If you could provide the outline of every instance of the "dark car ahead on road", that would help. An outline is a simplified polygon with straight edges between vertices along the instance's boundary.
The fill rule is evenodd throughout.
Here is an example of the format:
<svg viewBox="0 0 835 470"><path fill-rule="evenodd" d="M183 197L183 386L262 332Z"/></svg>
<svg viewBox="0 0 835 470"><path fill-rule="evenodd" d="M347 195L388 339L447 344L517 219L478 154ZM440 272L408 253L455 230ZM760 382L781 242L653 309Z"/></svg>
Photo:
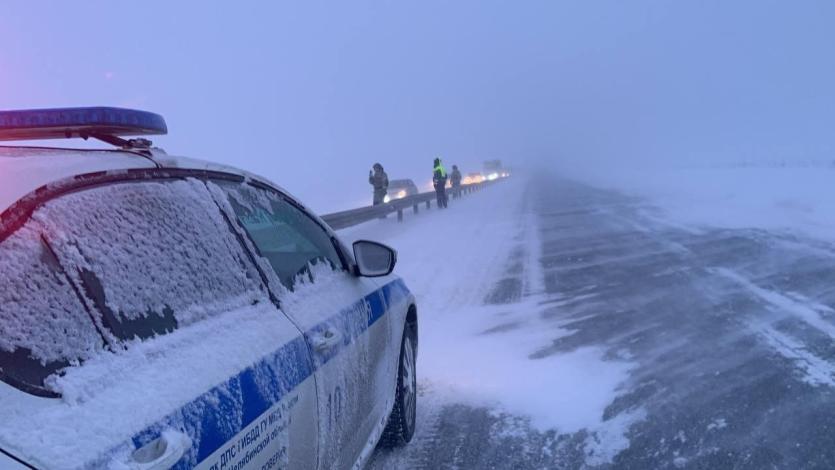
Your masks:
<svg viewBox="0 0 835 470"><path fill-rule="evenodd" d="M419 194L419 191L412 179L396 179L389 182L388 190L384 202L389 202L393 200L405 198L405 197Z"/></svg>

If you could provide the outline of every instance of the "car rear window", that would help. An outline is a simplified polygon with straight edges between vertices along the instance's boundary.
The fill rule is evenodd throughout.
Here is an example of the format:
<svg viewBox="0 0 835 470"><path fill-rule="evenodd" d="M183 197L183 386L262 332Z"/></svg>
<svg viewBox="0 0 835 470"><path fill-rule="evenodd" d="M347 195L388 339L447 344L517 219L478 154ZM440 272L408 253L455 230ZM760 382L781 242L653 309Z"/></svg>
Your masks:
<svg viewBox="0 0 835 470"><path fill-rule="evenodd" d="M47 393L44 384L44 379L59 369L83 361L102 349L103 341L79 297L41 237L41 233L29 223L0 243L0 257L2 264L0 271L0 281L3 287L0 291L0 373L4 381L28 391Z"/></svg>
<svg viewBox="0 0 835 470"><path fill-rule="evenodd" d="M50 201L32 216L43 224L47 239L62 264L82 288L85 297L90 299L113 341L151 337L226 311L268 300L258 273L203 183L197 179L156 181L126 182L84 190Z"/></svg>

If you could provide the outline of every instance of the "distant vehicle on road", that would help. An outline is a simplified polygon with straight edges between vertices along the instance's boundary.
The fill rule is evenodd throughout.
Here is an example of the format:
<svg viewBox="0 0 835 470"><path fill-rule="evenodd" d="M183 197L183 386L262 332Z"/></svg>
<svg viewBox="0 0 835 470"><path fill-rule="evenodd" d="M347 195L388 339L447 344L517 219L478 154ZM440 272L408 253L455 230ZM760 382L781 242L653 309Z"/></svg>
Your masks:
<svg viewBox="0 0 835 470"><path fill-rule="evenodd" d="M476 172L472 172L467 174L462 180L462 184L464 185L481 183L485 180L484 176L480 173Z"/></svg>
<svg viewBox="0 0 835 470"><path fill-rule="evenodd" d="M417 326L415 299L401 279L393 274L397 252L377 242L356 241L350 251L324 222L296 199L267 179L231 167L167 154L139 136L167 133L166 124L160 115L113 107L0 112L0 141L75 137L94 138L115 146L104 150L11 146L0 147L4 180L0 200L0 282L0 468L264 469L321 469L361 467L377 444L400 445L409 442L415 430Z"/></svg>
<svg viewBox="0 0 835 470"><path fill-rule="evenodd" d="M504 172L502 168L502 164L501 160L486 160L483 165L484 169L483 173L486 179L491 181L499 178L503 176Z"/></svg>
<svg viewBox="0 0 835 470"><path fill-rule="evenodd" d="M389 202L393 200L400 199L413 195L419 194L419 191L412 179L398 179L389 181L388 193L383 202Z"/></svg>

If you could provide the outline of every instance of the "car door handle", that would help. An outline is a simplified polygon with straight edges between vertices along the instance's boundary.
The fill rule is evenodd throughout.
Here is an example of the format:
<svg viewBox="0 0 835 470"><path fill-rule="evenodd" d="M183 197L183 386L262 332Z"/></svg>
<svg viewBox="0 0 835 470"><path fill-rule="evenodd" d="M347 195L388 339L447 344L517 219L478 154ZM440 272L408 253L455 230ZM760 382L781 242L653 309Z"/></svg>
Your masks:
<svg viewBox="0 0 835 470"><path fill-rule="evenodd" d="M136 450L128 458L126 462L120 462L122 467L134 470L168 470L177 463L191 446L191 439L183 433L178 431L169 430L162 432L162 435Z"/></svg>
<svg viewBox="0 0 835 470"><path fill-rule="evenodd" d="M328 328L323 332L314 336L312 340L314 349L319 352L331 349L342 342L342 335L336 329Z"/></svg>

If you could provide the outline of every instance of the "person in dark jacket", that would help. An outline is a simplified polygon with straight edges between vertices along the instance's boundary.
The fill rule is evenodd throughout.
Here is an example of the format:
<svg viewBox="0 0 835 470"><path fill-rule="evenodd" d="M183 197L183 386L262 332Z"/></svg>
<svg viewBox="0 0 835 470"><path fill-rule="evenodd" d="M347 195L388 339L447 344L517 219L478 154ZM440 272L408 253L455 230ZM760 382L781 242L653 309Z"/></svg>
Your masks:
<svg viewBox="0 0 835 470"><path fill-rule="evenodd" d="M380 163L375 163L373 167L373 172L369 170L369 182L373 187L373 205L378 205L383 203L386 195L389 182L387 175Z"/></svg>
<svg viewBox="0 0 835 470"><path fill-rule="evenodd" d="M436 192L437 204L439 208L447 208L447 198L445 190L447 179L447 173L441 162L440 158L436 158L434 161L433 178L433 184Z"/></svg>
<svg viewBox="0 0 835 470"><path fill-rule="evenodd" d="M459 194L458 189L461 185L462 176L458 168L456 164L452 166L451 181L451 185L453 189L453 198L457 198Z"/></svg>

